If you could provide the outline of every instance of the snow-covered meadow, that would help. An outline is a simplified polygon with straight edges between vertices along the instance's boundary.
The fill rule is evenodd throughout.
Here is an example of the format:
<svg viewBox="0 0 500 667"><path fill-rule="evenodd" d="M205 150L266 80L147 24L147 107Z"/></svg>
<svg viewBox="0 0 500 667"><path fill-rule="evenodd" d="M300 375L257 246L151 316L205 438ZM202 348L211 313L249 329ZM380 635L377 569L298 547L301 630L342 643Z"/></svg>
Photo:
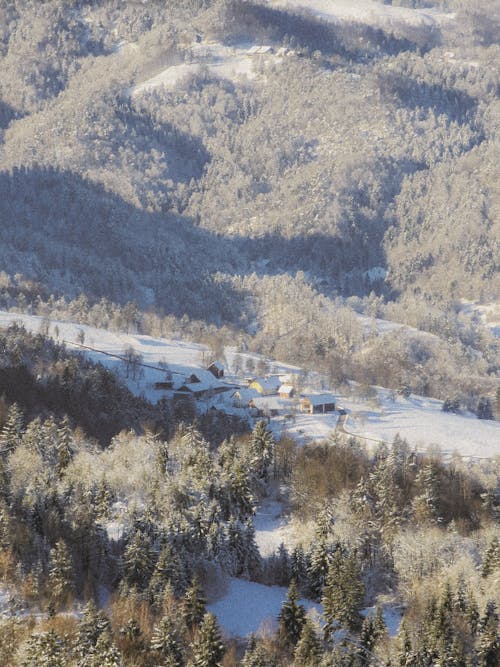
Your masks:
<svg viewBox="0 0 500 667"><path fill-rule="evenodd" d="M270 634L277 629L277 619L284 601L287 595L287 589L279 586L268 586L235 578L230 578L227 592L222 598L208 605L208 609L215 615L228 636L247 636L251 633L263 635ZM313 619L319 617L321 613L321 605L308 600L303 599L299 601L305 608Z"/></svg>
<svg viewBox="0 0 500 667"><path fill-rule="evenodd" d="M348 414L344 427L347 432L365 438L368 447L378 441L391 442L398 433L418 450L439 449L446 455L457 455L472 459L500 457L500 423L496 421L480 420L470 413L456 414L442 412L442 400L412 395L407 399L384 388L376 388L376 397L369 399L358 398L355 391L348 395L336 394L337 402ZM154 383L163 379L166 372L157 367L164 362L172 373L181 376L194 372L201 376L205 372L207 348L199 344L178 340L171 340L136 334L118 333L70 322L48 321L39 316L0 311L0 328L16 320L21 323L30 331L36 333L47 328L50 336L66 343L69 349L83 350L88 357L124 375L124 363L120 358L129 347L140 355L144 364L155 368L143 367L140 376L124 378L131 390L155 402L164 395L153 387ZM326 439L337 427L340 413L310 414L297 412L290 418L279 417L271 418L270 426L276 436L283 434L291 435L302 443ZM247 411L233 407L229 391L210 399L210 405L215 404L218 408L243 416L248 415ZM297 367L266 359L272 373L301 373ZM232 366L237 353L235 348L227 348L226 353L227 362ZM260 357L246 353L241 353L243 363L251 356L256 363ZM230 375L226 379L236 386L241 379ZM209 406L200 400L200 408L205 410ZM81 340L87 347L82 349Z"/></svg>

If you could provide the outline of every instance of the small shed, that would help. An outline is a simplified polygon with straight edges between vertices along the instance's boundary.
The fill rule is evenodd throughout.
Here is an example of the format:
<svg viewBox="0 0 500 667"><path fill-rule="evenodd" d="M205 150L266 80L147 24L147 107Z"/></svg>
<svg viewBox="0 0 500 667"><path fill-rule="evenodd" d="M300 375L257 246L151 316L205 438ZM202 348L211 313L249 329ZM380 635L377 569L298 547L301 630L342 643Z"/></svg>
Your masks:
<svg viewBox="0 0 500 667"><path fill-rule="evenodd" d="M223 365L219 362L217 361L213 361L207 368L208 371L212 373L216 378L220 379L224 377L224 369Z"/></svg>
<svg viewBox="0 0 500 667"><path fill-rule="evenodd" d="M263 415L272 417L277 416L286 410L289 407L281 401L278 396L260 396L250 400L249 405L252 412L255 416L259 416Z"/></svg>
<svg viewBox="0 0 500 667"><path fill-rule="evenodd" d="M311 414L326 413L335 411L335 397L329 393L323 393L321 394L308 394L302 396L300 404L302 412L306 412Z"/></svg>
<svg viewBox="0 0 500 667"><path fill-rule="evenodd" d="M282 398L289 399L293 397L294 393L294 389L293 385L285 383L279 387L278 391L278 395Z"/></svg>

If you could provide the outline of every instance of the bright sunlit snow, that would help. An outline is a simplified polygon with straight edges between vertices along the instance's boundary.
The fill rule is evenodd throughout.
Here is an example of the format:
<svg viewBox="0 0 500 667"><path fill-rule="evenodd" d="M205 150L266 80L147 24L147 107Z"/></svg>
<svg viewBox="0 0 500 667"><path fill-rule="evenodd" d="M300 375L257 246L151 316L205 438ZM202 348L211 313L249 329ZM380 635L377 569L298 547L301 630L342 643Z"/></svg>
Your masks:
<svg viewBox="0 0 500 667"><path fill-rule="evenodd" d="M446 14L430 8L422 9L414 9L383 4L374 0L270 0L269 4L281 7L308 10L314 15L325 20L336 22L348 20L385 27L400 23L415 26L434 26L454 18L453 14Z"/></svg>

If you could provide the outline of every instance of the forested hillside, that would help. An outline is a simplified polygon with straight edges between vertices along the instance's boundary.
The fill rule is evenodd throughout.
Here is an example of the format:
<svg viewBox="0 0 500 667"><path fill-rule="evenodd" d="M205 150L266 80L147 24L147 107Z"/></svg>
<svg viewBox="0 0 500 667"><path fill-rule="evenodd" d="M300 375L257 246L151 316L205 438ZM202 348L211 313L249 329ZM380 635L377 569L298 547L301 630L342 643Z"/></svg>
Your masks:
<svg viewBox="0 0 500 667"><path fill-rule="evenodd" d="M232 335L255 349L291 361L332 368L338 381L350 377L397 387L403 383L443 398L455 392L471 405L481 393L494 393L499 347L481 320L463 312L463 299L488 306L499 297L499 48L500 4L496 1L443 0L378 4L364 0L349 14L345 2L275 2L233 0L133 3L112 0L33 3L17 0L2 3L0 46L0 260L13 307L27 305L12 299L12 285L29 284L30 306L84 296L91 307L106 298L113 309L133 301L143 313L137 325L150 332L148 309L178 320L177 330L187 330L193 317L198 333L210 325L234 327ZM440 342L401 340L389 333L369 347L355 322L359 315L395 320L438 336ZM379 346L414 360L412 372L396 362L389 373L373 362ZM296 311L309 314L297 328ZM263 55L251 55L251 47L264 46Z"/></svg>

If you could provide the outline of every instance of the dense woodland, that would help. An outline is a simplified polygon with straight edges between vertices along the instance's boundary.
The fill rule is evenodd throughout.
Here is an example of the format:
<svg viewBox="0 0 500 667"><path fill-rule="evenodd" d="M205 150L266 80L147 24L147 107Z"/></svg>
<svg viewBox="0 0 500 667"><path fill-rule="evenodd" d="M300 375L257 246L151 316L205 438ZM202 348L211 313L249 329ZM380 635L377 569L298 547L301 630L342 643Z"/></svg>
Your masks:
<svg viewBox="0 0 500 667"><path fill-rule="evenodd" d="M0 5L0 308L107 328L204 342L219 358L228 344L320 372L332 389L354 379L362 392L374 385L441 398L447 411L474 410L480 418L500 419L500 346L481 318L463 308L464 299L480 305L499 302L500 4L497 0L395 0L384 4L437 9L453 17L438 24L327 22L309 12L255 0L187 0L139 2L124 0L1 0ZM240 665L244 667L494 667L500 663L500 474L498 461L444 462L438 454L416 454L402 438L369 454L356 440L337 433L326 442L300 448L290 439L274 440L262 421L250 432L246 423L216 411L200 417L191 405L152 404L131 394L120 378L45 336L44 325L36 336L15 325L0 333L0 591L10 597L10 614L0 620L0 667L208 667ZM232 576L289 589L274 633L230 642L207 609ZM207 66L173 86L136 93L134 88L167 67L193 61L196 41L232 46L263 44L290 50L289 58L255 61L253 79L219 78ZM264 559L256 546L253 519L258 504L269 496L283 501L297 540ZM397 608L404 617L396 635L390 637L381 612ZM305 616L302 596L323 604L320 623ZM403 325L379 331L378 317Z"/></svg>
<svg viewBox="0 0 500 667"><path fill-rule="evenodd" d="M79 666L240 665L363 666L385 664L421 667L437 664L494 667L500 658L498 620L500 561L498 462L444 464L437 455L418 455L400 438L370 454L354 439L336 433L328 442L300 448L290 439L275 440L262 421L248 434L233 433L220 442L223 425L182 421L164 404L161 421L154 422L158 409L129 397L121 381L42 337L13 326L1 338L0 484L0 569L2 588L11 594L11 616L0 623L0 666ZM275 634L242 642L225 642L214 616L207 612L205 603L223 591L228 575L289 587ZM256 546L253 519L257 503L280 488L299 537L293 549L282 546L275 555L263 559ZM105 376L108 412L119 432L103 442L85 431L86 410L93 410L104 434L110 423L91 405ZM389 637L380 606L390 599L404 614L398 635ZM5 374L16 369L35 386L12 402ZM306 617L299 595L321 602L324 610L320 626ZM131 430L131 408L148 420ZM65 379L64 392L52 391L57 378ZM90 390L78 395L78 387L90 383ZM373 614L359 614L371 605Z"/></svg>

